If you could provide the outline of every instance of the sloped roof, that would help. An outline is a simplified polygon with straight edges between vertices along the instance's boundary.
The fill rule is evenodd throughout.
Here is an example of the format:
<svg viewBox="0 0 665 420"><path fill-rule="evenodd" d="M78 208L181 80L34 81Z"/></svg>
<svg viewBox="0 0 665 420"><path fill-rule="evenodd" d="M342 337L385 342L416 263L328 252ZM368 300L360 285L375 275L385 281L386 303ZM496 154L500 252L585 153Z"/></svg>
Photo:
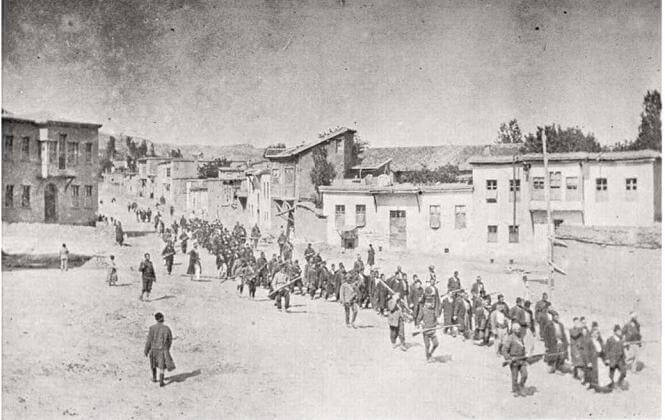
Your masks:
<svg viewBox="0 0 665 420"><path fill-rule="evenodd" d="M448 164L458 166L462 169L466 169L466 163L469 158L474 155L486 154L493 155L507 154L511 155L517 152L517 146L511 145L444 145L440 146L424 146L381 148L370 148L365 151L365 155L360 166L367 167L378 166L392 158L391 170L399 172L420 170L426 168L432 170Z"/></svg>
<svg viewBox="0 0 665 420"><path fill-rule="evenodd" d="M44 111L20 115L16 114L4 109L2 111L2 119L19 121L37 124L72 125L76 126L93 127L99 128L103 125L96 123L76 121L56 116L56 115L51 112Z"/></svg>
<svg viewBox="0 0 665 420"><path fill-rule="evenodd" d="M652 150L641 150L637 151L611 152L586 152L548 153L548 161L612 161L633 160L656 159L662 157L659 152ZM474 156L469 159L469 163L473 165L478 164L501 164L512 163L512 156ZM539 153L530 153L517 156L517 162L536 161L543 161L543 155Z"/></svg>
<svg viewBox="0 0 665 420"><path fill-rule="evenodd" d="M285 149L271 148L265 150L264 157L268 159L275 159L292 157L304 152L322 143L330 140L342 134L349 132L355 133L357 131L343 126L334 130L321 137L316 141L299 145L295 147ZM279 152L276 150L282 150Z"/></svg>

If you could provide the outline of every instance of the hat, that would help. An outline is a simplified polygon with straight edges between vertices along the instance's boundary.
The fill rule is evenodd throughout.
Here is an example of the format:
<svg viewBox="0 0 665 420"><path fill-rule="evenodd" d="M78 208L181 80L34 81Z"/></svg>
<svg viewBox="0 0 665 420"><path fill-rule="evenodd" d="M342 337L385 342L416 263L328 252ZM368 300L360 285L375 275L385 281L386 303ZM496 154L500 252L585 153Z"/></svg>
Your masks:
<svg viewBox="0 0 665 420"><path fill-rule="evenodd" d="M500 294L496 297L499 299L503 298L505 296L502 294Z"/></svg>
<svg viewBox="0 0 665 420"><path fill-rule="evenodd" d="M620 331L621 330L621 326L617 324L616 324L613 329L614 332L618 331L616 330Z"/></svg>
<svg viewBox="0 0 665 420"><path fill-rule="evenodd" d="M429 270L434 270L435 269L434 265L430 265L429 268Z"/></svg>

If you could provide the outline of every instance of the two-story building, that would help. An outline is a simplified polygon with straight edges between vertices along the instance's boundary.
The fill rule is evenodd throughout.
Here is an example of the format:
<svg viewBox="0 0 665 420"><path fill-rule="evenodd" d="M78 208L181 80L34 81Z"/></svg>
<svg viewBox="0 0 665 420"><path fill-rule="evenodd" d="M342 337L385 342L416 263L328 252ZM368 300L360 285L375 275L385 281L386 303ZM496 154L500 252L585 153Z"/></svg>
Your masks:
<svg viewBox="0 0 665 420"><path fill-rule="evenodd" d="M162 163L171 160L167 157L149 156L137 159L137 166L139 185L138 195L142 197L151 198L151 199L156 198L158 190L158 186L156 181L158 169L158 166Z"/></svg>
<svg viewBox="0 0 665 420"><path fill-rule="evenodd" d="M323 198L323 212L327 217L326 237L329 244L346 248L362 247L367 248L370 243L377 247L397 249L406 248L428 252L467 254L473 246L469 239L473 228L472 189L471 185L461 183L420 186L409 184L392 184L376 179L366 178L359 182L337 182L331 186L321 187Z"/></svg>
<svg viewBox="0 0 665 420"><path fill-rule="evenodd" d="M12 222L39 222L88 225L95 223L98 206L98 173L99 169L98 150L98 132L100 124L49 119L41 120L7 114L2 114L3 147L2 151L3 221Z"/></svg>
<svg viewBox="0 0 665 420"><path fill-rule="evenodd" d="M256 223L263 232L272 228L270 211L271 209L271 195L270 191L271 179L271 172L267 165L260 164L247 169L246 174L247 179L246 183L247 187L247 201L248 223L252 226Z"/></svg>
<svg viewBox="0 0 665 420"><path fill-rule="evenodd" d="M359 162L355 145L355 130L343 127L321 135L318 140L291 148L273 150L263 156L270 162L271 178L271 184L270 191L272 200L271 213L273 218L282 217L287 222L273 220L274 225L280 223L289 229L295 229L295 206L300 201L317 201L316 189L311 177L311 172L315 165L314 154L317 149L325 152L326 159L335 168L335 179L341 179L351 176L352 167L356 166Z"/></svg>
<svg viewBox="0 0 665 420"><path fill-rule="evenodd" d="M185 209L187 201L187 192L186 181L198 178L198 164L195 160L180 158L170 158L163 160L156 165L155 188L155 197L161 200L162 196L165 202L170 205L174 205L176 208Z"/></svg>
<svg viewBox="0 0 665 420"><path fill-rule="evenodd" d="M585 152L548 154L548 164L549 174L545 174L542 154L528 154L512 156L479 156L468 159L472 168L474 223L474 238L479 248L491 255L544 254L547 244L545 177L549 175L550 191L550 208L554 227L564 224L599 226L648 226L661 219L661 153L649 150L644 151L592 153Z"/></svg>

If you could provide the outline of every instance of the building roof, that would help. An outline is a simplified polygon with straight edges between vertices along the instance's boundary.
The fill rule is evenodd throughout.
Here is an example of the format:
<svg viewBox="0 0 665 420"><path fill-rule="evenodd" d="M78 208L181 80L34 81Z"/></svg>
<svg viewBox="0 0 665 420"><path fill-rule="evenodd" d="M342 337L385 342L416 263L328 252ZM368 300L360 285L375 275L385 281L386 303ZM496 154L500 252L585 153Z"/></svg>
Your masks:
<svg viewBox="0 0 665 420"><path fill-rule="evenodd" d="M433 185L416 185L408 183L403 183L386 186L371 185L356 183L342 183L329 186L318 187L322 193L354 193L377 194L406 194L436 192L472 192L473 186L466 183L445 183Z"/></svg>
<svg viewBox="0 0 665 420"><path fill-rule="evenodd" d="M69 120L64 118L57 117L53 114L48 112L43 112L21 115L15 114L3 109L2 112L2 120L32 123L38 125L65 125L85 127L96 128L102 127L102 124Z"/></svg>
<svg viewBox="0 0 665 420"><path fill-rule="evenodd" d="M340 127L324 135L314 142L302 144L295 147L284 149L274 148L266 149L264 156L265 158L272 159L289 158L300 154L320 144L330 140L342 134L349 132L355 133L356 130L344 127ZM279 152L276 150L282 150Z"/></svg>
<svg viewBox="0 0 665 420"><path fill-rule="evenodd" d="M375 167L392 158L390 165L391 170L395 172L418 171L426 168L432 170L448 164L458 166L462 170L466 169L466 163L469 157L482 154L495 155L512 154L517 153L518 147L514 145L444 145L438 146L391 147L387 148L368 148L360 166L369 167Z"/></svg>
<svg viewBox="0 0 665 420"><path fill-rule="evenodd" d="M377 170L391 162L392 162L393 158L390 158L386 160L387 161L377 163L371 162L367 163L363 163L359 165L354 166L350 169L355 170Z"/></svg>
<svg viewBox="0 0 665 420"><path fill-rule="evenodd" d="M172 158L168 157L152 156L144 156L146 157L138 158L137 161L139 162L151 160L157 160L165 162L170 162Z"/></svg>
<svg viewBox="0 0 665 420"><path fill-rule="evenodd" d="M637 151L613 152L580 152L554 153L548 154L548 161L609 161L642 160L660 159L661 155L659 152L653 150L641 150ZM470 165L491 164L510 164L514 161L512 156L473 156L468 161ZM535 162L543 160L543 155L539 153L529 153L516 156L517 162Z"/></svg>

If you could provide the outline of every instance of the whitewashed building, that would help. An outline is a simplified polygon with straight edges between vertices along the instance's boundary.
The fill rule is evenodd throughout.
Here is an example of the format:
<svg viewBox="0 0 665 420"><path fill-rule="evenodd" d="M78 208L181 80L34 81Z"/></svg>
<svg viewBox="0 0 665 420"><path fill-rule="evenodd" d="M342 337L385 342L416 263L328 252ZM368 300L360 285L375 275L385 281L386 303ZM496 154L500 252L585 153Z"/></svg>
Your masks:
<svg viewBox="0 0 665 420"><path fill-rule="evenodd" d="M393 248L409 248L432 252L467 254L472 226L472 186L465 184L444 184L432 186L416 186L408 184L402 184L383 186L360 183L341 183L320 188L323 198L323 214L327 216L326 236L328 244L350 248L360 247L365 248L371 243L374 247Z"/></svg>

